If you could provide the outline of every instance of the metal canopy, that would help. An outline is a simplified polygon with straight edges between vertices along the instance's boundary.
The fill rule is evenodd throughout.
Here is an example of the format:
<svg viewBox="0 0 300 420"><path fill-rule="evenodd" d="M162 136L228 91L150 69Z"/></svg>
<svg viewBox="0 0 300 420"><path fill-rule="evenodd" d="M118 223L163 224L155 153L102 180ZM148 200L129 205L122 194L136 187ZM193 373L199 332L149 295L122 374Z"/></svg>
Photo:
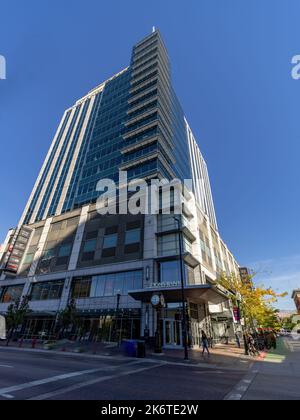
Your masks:
<svg viewBox="0 0 300 420"><path fill-rule="evenodd" d="M228 300L228 297L224 293L213 286L211 284L187 286L185 286L185 297L191 300L195 303L207 303L217 305L222 303ZM173 303L181 301L181 289L178 285L177 287L163 288L165 287L156 287L138 290L130 291L127 293L136 300L140 301L144 303L149 303L153 294L163 294L166 301L166 303Z"/></svg>

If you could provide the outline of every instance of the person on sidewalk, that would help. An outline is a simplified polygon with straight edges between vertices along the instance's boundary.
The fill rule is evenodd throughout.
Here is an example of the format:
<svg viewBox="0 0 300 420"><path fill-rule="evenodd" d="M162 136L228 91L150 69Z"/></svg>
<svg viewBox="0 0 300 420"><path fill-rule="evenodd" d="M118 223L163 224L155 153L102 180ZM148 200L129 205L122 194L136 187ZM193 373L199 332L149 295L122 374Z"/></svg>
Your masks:
<svg viewBox="0 0 300 420"><path fill-rule="evenodd" d="M236 342L239 349L241 348L241 344L239 335L236 331L235 338L236 336Z"/></svg>
<svg viewBox="0 0 300 420"><path fill-rule="evenodd" d="M229 345L229 331L230 327L228 326L227 325L225 332L225 344L228 345Z"/></svg>
<svg viewBox="0 0 300 420"><path fill-rule="evenodd" d="M203 357L205 353L205 349L207 352L208 356L210 356L209 347L209 343L208 338L205 332L202 329L201 334L201 339L203 351L202 352Z"/></svg>

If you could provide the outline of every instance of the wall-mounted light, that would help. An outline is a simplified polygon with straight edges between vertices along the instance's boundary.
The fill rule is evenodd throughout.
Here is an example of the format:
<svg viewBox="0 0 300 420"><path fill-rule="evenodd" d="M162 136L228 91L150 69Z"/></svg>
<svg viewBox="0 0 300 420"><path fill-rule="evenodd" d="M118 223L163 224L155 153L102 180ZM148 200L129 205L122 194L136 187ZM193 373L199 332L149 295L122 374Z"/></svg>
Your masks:
<svg viewBox="0 0 300 420"><path fill-rule="evenodd" d="M149 281L150 279L150 268L148 265L146 268L146 281Z"/></svg>

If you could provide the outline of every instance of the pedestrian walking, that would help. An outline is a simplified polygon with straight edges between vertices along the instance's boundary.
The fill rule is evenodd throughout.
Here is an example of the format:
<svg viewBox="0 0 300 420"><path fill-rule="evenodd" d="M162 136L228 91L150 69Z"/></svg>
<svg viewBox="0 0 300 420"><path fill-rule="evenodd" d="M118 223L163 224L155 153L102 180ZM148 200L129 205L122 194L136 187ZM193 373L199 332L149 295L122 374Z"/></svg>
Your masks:
<svg viewBox="0 0 300 420"><path fill-rule="evenodd" d="M235 334L236 340L236 342L239 349L241 348L240 338L238 334L238 333Z"/></svg>
<svg viewBox="0 0 300 420"><path fill-rule="evenodd" d="M201 339L203 351L202 352L203 357L205 353L205 351L207 351L208 356L210 355L209 348L209 343L208 338L205 332L202 329L201 334Z"/></svg>
<svg viewBox="0 0 300 420"><path fill-rule="evenodd" d="M229 345L229 331L230 327L228 326L227 325L225 332L225 344L228 345Z"/></svg>

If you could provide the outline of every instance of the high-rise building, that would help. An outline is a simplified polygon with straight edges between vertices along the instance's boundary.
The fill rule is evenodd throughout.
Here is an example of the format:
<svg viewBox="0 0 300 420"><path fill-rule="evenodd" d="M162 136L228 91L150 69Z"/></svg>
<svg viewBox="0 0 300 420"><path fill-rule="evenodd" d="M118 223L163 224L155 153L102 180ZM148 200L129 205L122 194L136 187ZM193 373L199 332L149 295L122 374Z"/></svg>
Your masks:
<svg viewBox="0 0 300 420"><path fill-rule="evenodd" d="M189 311L189 327L194 342L198 342L201 327L214 334L209 309L213 305L228 306L228 298L225 291L215 285L215 280L222 271L238 274L239 266L221 238L218 230L207 166L172 86L169 57L159 31L155 31L133 47L130 66L98 86L65 111L32 192L16 229L10 230L2 248L0 292L0 312L5 313L10 302L23 296L29 296L31 311L20 333L28 337L43 331L44 335L51 336L57 333L59 312L74 298L87 335L108 341L116 340L116 325L122 325L121 334L123 338L146 336L153 337L158 326L156 314L151 301L153 295L163 295L166 303L161 323L164 346L182 345L180 309L180 242L182 238L186 295ZM126 171L129 180L141 178L149 182L153 179L189 179L193 181L188 202L178 224L173 214L121 214L100 216L95 204L99 195L96 187L99 180L107 178L118 182L119 171Z"/></svg>

